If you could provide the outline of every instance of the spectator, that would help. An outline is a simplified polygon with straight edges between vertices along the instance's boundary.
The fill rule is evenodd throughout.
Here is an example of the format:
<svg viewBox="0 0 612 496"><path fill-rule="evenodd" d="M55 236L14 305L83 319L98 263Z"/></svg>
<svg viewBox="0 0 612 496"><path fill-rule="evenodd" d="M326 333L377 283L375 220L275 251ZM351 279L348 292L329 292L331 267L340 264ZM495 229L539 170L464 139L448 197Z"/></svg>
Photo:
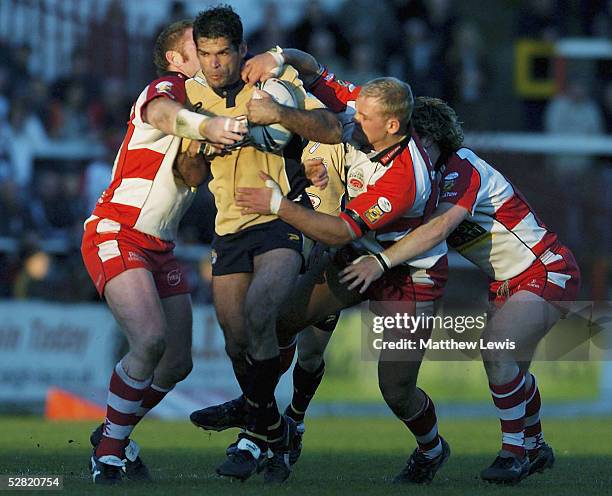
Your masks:
<svg viewBox="0 0 612 496"><path fill-rule="evenodd" d="M612 136L612 81L608 81L605 85L603 91L602 104L602 108L605 121L606 133Z"/></svg>
<svg viewBox="0 0 612 496"><path fill-rule="evenodd" d="M9 112L8 122L0 120L0 162L3 162L6 176L10 177L17 187L26 189L30 188L31 183L34 155L35 151L43 147L47 139L43 126L38 117L30 111L29 104L24 98L14 101Z"/></svg>
<svg viewBox="0 0 612 496"><path fill-rule="evenodd" d="M263 18L260 26L255 29L248 38L247 43L248 48L251 53L259 53L267 50L277 45L282 47L287 45L288 35L284 27L284 22L280 18L278 7L275 1L269 0L264 4L263 11Z"/></svg>
<svg viewBox="0 0 612 496"><path fill-rule="evenodd" d="M562 27L562 12L558 7L556 0L523 0L516 19L515 34L517 39L527 39L535 41L554 43L564 31ZM542 117L547 105L547 98L529 96L521 99L524 127L530 131L541 131L543 127ZM532 72L540 77L552 77L552 62L550 58L539 57L533 61Z"/></svg>
<svg viewBox="0 0 612 496"><path fill-rule="evenodd" d="M404 41L391 64L390 73L401 79L409 82L415 95L427 95L441 98L443 85L442 54L437 51L437 45L425 20L417 18L410 18L404 25L403 30L404 36L402 37Z"/></svg>
<svg viewBox="0 0 612 496"><path fill-rule="evenodd" d="M600 107L588 93L586 85L582 81L574 79L569 82L566 89L551 100L546 109L545 118L545 130L549 133L560 135L565 139L569 139L573 142L579 143L579 136L591 136L603 133L603 120ZM583 234L586 207L585 202L588 198L584 193L583 187L586 178L592 177L592 170L595 163L595 156L577 153L573 154L566 153L552 157L548 164L551 169L551 176L556 185L565 212L560 213L564 219L565 234L570 240L570 244L580 246Z"/></svg>
<svg viewBox="0 0 612 496"><path fill-rule="evenodd" d="M356 61L362 65L362 58L366 51L371 59L367 64L367 71L358 68L357 72L369 72L370 67L379 75L386 71L387 58L385 54L391 53L398 42L397 34L402 29L394 15L388 0L381 0L374 2L367 0L345 0L341 5L339 11L339 26L349 41L351 48L349 69ZM354 55L354 51L361 52Z"/></svg>
<svg viewBox="0 0 612 496"><path fill-rule="evenodd" d="M333 45L329 44L326 52L333 50L337 56L344 60L344 62L348 61L350 50L349 43L334 16L329 12L325 11L318 0L312 0L307 3L303 16L297 23L290 35L289 43L291 47L295 47L313 54L317 59L331 67L336 67L326 58L321 59L312 51L314 48L325 49L321 42L322 39L326 39L333 38Z"/></svg>
<svg viewBox="0 0 612 496"><path fill-rule="evenodd" d="M62 283L58 268L51 255L47 253L34 243L26 242L22 247L20 251L21 268L18 273L13 286L13 297L17 299L35 298L40 299L55 299L59 293Z"/></svg>
<svg viewBox="0 0 612 496"><path fill-rule="evenodd" d="M446 98L453 103L459 114L465 116L466 120L465 125L470 129L487 129L488 125L490 109L487 105L486 98L486 93L489 69L487 64L480 34L475 24L471 22L463 22L457 26L454 36L454 41L447 57L448 76L445 94Z"/></svg>
<svg viewBox="0 0 612 496"><path fill-rule="evenodd" d="M73 172L60 172L49 169L38 172L35 184L35 194L30 203L31 214L38 233L45 237L58 238L68 242L74 229L82 229L81 223L85 215L84 203L80 195L80 176Z"/></svg>

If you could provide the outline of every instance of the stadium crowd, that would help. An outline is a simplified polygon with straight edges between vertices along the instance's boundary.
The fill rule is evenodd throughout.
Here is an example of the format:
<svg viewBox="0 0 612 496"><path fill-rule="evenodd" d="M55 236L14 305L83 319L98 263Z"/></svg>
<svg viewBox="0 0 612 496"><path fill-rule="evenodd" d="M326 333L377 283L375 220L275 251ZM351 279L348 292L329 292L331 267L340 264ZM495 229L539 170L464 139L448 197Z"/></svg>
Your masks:
<svg viewBox="0 0 612 496"><path fill-rule="evenodd" d="M88 281L78 253L83 223L108 180L114 158L124 133L133 91L120 76L102 77L95 70L96 61L77 48L73 54L71 72L48 82L31 69L32 48L26 44L16 47L7 40L0 40L3 57L0 63L0 253L0 297L57 299L65 301L97 300L95 289ZM519 129L552 132L579 131L593 135L612 133L612 82L603 76L612 72L610 60L596 63L592 78L573 80L553 98L529 99L513 98L522 105L522 114L515 121L500 119L488 94L499 92L496 53L489 41L491 27L459 10L456 2L445 0L345 0L331 12L319 1L304 2L304 13L292 26L283 21L278 2L265 2L265 22L248 33L249 50L256 53L275 45L304 49L352 82L362 83L378 75L390 75L410 81L415 95L428 95L443 98L456 108L468 131ZM513 40L505 40L508 45L522 36L546 42L567 36L607 38L612 30L612 3L601 0L574 2L570 0L524 0L515 14ZM182 224L178 244L209 244L213 233L214 203L207 188L201 188ZM73 142L79 140L104 149L95 160L57 160L39 152L50 142ZM209 266L205 260L191 261L187 265L197 302L211 301L207 278ZM611 163L586 156L578 163L574 160L566 168L560 159L550 170L554 181L561 183L577 173L566 170L578 167L580 172ZM191 14L183 2L173 2L167 22ZM571 227L584 224L591 205L586 204L583 212L567 220ZM152 76L153 67L141 76L140 86ZM512 51L500 53L510 65ZM581 247L573 245L580 257Z"/></svg>

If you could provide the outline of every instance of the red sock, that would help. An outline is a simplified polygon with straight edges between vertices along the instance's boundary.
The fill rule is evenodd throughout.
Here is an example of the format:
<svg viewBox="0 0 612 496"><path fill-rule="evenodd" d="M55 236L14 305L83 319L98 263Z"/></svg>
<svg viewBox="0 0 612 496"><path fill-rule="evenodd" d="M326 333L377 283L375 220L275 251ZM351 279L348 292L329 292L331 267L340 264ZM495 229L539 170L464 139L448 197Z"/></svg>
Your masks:
<svg viewBox="0 0 612 496"><path fill-rule="evenodd" d="M147 413L161 402L172 388L168 389L162 388L152 383L144 392L140 408L136 413L137 421L138 423Z"/></svg>
<svg viewBox="0 0 612 496"><path fill-rule="evenodd" d="M129 437L135 425L139 419L136 415L140 407L145 390L150 386L151 378L141 381L128 377L120 361L115 367L110 382L107 404L107 412L104 422L103 437L96 449L96 456L113 455L123 459L124 449L128 442Z"/></svg>
<svg viewBox="0 0 612 496"><path fill-rule="evenodd" d="M525 454L524 441L525 397L525 378L523 374L519 372L515 378L508 383L500 385L489 384L490 389L494 404L497 410L500 421L502 434L502 450L513 453L522 458Z"/></svg>
<svg viewBox="0 0 612 496"><path fill-rule="evenodd" d="M418 449L428 458L436 458L442 451L442 446L438 432L437 419L434 403L425 392L421 390L425 396L425 400L422 409L416 415L409 419L402 419L402 420L415 437L418 445Z"/></svg>
<svg viewBox="0 0 612 496"><path fill-rule="evenodd" d="M532 381L532 386L526 394L525 430L524 428L525 442L525 447L529 455L533 455L544 442L544 438L541 425L540 419L541 399L535 376L531 373Z"/></svg>

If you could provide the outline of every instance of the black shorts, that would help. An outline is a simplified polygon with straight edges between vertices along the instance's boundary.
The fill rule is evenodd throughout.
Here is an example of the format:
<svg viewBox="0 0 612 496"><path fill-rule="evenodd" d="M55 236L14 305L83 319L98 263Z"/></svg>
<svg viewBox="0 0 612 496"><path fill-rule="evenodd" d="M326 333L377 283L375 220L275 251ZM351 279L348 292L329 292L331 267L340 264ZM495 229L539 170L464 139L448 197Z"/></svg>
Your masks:
<svg viewBox="0 0 612 496"><path fill-rule="evenodd" d="M303 238L302 233L282 220L279 219L254 226L235 233L222 236L214 236L211 255L213 277L235 273L252 273L254 268L253 261L254 257L272 250L280 248L287 248L295 250L302 256L303 244Z"/></svg>

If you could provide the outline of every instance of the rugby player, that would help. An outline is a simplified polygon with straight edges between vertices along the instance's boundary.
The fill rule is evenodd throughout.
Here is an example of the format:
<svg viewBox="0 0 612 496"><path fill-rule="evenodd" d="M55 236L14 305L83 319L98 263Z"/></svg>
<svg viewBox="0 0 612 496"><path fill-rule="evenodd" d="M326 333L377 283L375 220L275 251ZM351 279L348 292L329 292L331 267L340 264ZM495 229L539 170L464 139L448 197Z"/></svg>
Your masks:
<svg viewBox="0 0 612 496"><path fill-rule="evenodd" d="M218 474L245 480L261 468L269 447L274 454L264 473L265 482L279 482L289 477L289 467L284 463L294 424L279 414L274 397L274 391L280 370L280 353L275 326L279 309L296 281L302 264L302 233L272 213L244 215L235 203L235 192L240 188L260 184L259 173L264 171L273 178L290 201L310 203L304 191L308 185L301 162L305 142L300 136L310 140L332 143L341 141L342 125L334 113L325 109L319 101L306 95L297 73L292 67L287 66L276 75L293 88L300 108L283 107L280 123L297 134L282 151L267 153L245 143L213 158L211 162L212 181L209 186L216 203L215 237L212 245L213 297L217 316L224 333L227 352L244 395L242 401L250 404L246 430L240 434L235 448L217 469ZM211 114L233 117L247 116L251 120L250 109L257 102L251 98L256 95L263 101L272 100L241 80L241 72L247 51L240 17L228 6L212 7L200 13L194 23L194 36L201 72L187 84L187 95L192 104Z"/></svg>
<svg viewBox="0 0 612 496"><path fill-rule="evenodd" d="M208 170L204 157L198 153L201 139L213 142L215 150L242 140L245 127L237 120L225 117L210 118L185 109L185 81L196 74L199 67L192 35L192 21L181 21L169 25L159 36L155 44L154 58L160 77L146 86L132 108L126 136L115 160L110 186L103 192L91 216L86 220L81 250L86 268L100 295L104 298L128 340L130 350L116 365L110 381L106 419L91 435L94 452L90 460L94 484L119 484L123 469L131 480L150 480L150 475L139 455L139 447L128 438L135 426L149 410L155 407L174 386L188 375L191 369L191 335L192 321L191 302L186 280L173 251L178 223L192 201L197 186L205 180ZM194 141L179 155L182 137Z"/></svg>
<svg viewBox="0 0 612 496"><path fill-rule="evenodd" d="M352 139L368 147L368 155L348 144L345 162L348 203L339 218L308 210L287 201L270 176L259 174L266 183L265 188L240 188L237 203L247 212L274 213L312 238L331 246L346 246L307 273L290 296L277 324L280 335L292 335L327 316L365 300L403 302L414 313L433 314L435 301L441 296L446 277L446 245L443 241L410 264L395 268L365 294L347 290L338 282L338 271L362 254L379 254L390 241L399 239L423 222L435 208L437 192L433 168L416 135L411 132L412 95L408 85L393 78L379 78L360 87L338 80L307 54L293 49L282 52L286 61L295 65L306 80L311 81L310 91L331 109L338 112L355 109ZM401 482L428 483L450 455L448 444L438 435L434 402L415 384L423 352L384 349L379 359L379 382L385 401L416 437L418 447L395 480ZM266 62L277 59L268 53L262 64L255 58L247 62L242 75L251 82L267 73ZM417 337L429 336L430 329L423 328L416 331ZM317 374L311 374L311 385L320 380ZM394 339L394 331L388 331L384 340ZM382 305L377 305L375 311L385 311Z"/></svg>
<svg viewBox="0 0 612 496"><path fill-rule="evenodd" d="M341 280L362 293L387 270L414 257L443 240L483 271L489 278L489 298L491 309L488 325L483 335L485 342L502 342L507 338L515 342L517 351L484 349L482 354L491 393L501 423L502 443L499 455L480 475L484 480L500 483L517 483L526 476L553 466L555 453L545 442L540 419L541 399L535 376L528 370L535 348L540 340L567 310L568 303L576 299L579 290L580 272L571 251L559 242L556 234L548 230L518 190L499 172L463 144L463 131L456 114L445 102L435 98L421 97L416 100L413 124L429 154L442 173L440 203L430 220L384 251L385 267L372 257L365 258L344 270Z"/></svg>

